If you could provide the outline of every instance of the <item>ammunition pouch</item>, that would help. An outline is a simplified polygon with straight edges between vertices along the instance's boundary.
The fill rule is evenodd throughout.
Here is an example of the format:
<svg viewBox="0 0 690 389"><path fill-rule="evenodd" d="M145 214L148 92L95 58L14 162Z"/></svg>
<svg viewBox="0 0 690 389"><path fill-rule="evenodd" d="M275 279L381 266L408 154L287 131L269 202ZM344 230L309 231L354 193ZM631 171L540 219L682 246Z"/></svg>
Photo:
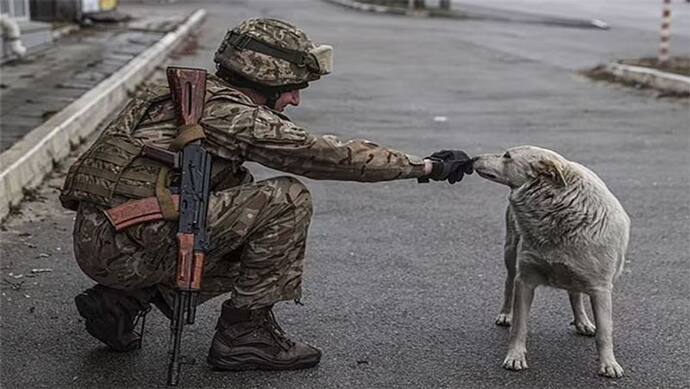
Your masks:
<svg viewBox="0 0 690 389"><path fill-rule="evenodd" d="M143 198L155 195L157 178L164 167L162 163L141 156L142 143L133 138L125 139L118 137L107 137L102 139L90 150L70 169L65 182L65 186L60 197L63 206L69 209L76 210L79 201L88 201L103 207L109 207L113 202L114 196L118 195L127 198Z"/></svg>

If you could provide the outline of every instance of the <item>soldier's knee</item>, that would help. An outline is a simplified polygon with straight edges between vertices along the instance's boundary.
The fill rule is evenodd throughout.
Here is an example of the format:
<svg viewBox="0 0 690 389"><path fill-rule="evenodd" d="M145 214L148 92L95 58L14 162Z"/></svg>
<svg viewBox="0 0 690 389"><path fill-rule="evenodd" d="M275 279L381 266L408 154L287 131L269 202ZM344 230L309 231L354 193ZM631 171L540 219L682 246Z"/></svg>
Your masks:
<svg viewBox="0 0 690 389"><path fill-rule="evenodd" d="M310 214L312 211L312 202L311 195L307 187L299 179L289 176L281 176L274 179L277 187L278 187L280 195L283 196L286 200L297 208L307 210Z"/></svg>

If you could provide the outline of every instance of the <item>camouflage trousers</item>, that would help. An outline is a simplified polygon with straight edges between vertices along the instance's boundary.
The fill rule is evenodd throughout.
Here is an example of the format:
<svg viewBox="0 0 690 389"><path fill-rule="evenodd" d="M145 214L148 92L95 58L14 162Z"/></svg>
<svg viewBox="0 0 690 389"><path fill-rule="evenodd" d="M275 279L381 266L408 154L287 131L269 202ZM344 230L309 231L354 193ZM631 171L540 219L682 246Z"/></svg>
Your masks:
<svg viewBox="0 0 690 389"><path fill-rule="evenodd" d="M280 301L300 299L302 292L302 278L306 239L312 212L311 197L306 187L293 177L278 177L215 192L210 196L208 222L211 245L207 257L199 302L229 292L234 305L239 308L253 309L268 306ZM77 262L86 274L99 283L112 288L130 290L156 286L170 305L172 299L177 257L176 222L164 221L139 224L117 234L100 208L87 203L82 203L77 214L74 231L74 249Z"/></svg>

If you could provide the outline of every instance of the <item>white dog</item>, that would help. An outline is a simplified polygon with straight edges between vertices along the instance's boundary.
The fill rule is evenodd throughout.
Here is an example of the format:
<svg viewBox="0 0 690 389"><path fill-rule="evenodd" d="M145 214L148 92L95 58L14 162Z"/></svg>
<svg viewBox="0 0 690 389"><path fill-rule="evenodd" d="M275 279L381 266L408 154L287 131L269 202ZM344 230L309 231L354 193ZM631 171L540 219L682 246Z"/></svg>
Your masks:
<svg viewBox="0 0 690 389"><path fill-rule="evenodd" d="M582 165L567 160L553 151L531 146L522 146L509 149L503 154L485 154L475 157L474 167L479 175L489 180L509 186L511 190L506 218L507 232L505 247L505 261L508 273L505 283L504 304L495 324L509 326L513 321L508 352L503 364L506 369L517 370L527 369L526 352L527 320L536 285L545 285L568 290L577 333L589 336L595 335L600 362L599 374L608 377L622 377L623 370L614 357L612 334L612 303L611 294L613 283L622 270L629 237L630 220L620 203L597 175ZM588 319L584 306L584 293L590 296L596 327Z"/></svg>

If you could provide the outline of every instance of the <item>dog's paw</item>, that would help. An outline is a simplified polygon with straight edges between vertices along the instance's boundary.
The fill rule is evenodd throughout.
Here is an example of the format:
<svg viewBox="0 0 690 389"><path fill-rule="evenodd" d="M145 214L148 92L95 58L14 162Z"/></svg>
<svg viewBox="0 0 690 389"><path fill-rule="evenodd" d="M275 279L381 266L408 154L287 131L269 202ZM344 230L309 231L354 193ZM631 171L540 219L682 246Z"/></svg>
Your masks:
<svg viewBox="0 0 690 389"><path fill-rule="evenodd" d="M578 335L591 337L595 335L596 331L596 326L588 320L584 321L575 321L570 324L576 327L576 332Z"/></svg>
<svg viewBox="0 0 690 389"><path fill-rule="evenodd" d="M529 368L526 359L526 353L524 352L511 351L509 350L508 354L504 360L502 365L505 369L517 371L523 370Z"/></svg>
<svg viewBox="0 0 690 389"><path fill-rule="evenodd" d="M606 361L601 361L598 374L605 377L610 378L619 378L623 377L624 373L623 368L619 365L615 359L610 360Z"/></svg>
<svg viewBox="0 0 690 389"><path fill-rule="evenodd" d="M512 314L510 314L500 313L497 318L495 322L496 325L506 327L511 325L512 318Z"/></svg>

